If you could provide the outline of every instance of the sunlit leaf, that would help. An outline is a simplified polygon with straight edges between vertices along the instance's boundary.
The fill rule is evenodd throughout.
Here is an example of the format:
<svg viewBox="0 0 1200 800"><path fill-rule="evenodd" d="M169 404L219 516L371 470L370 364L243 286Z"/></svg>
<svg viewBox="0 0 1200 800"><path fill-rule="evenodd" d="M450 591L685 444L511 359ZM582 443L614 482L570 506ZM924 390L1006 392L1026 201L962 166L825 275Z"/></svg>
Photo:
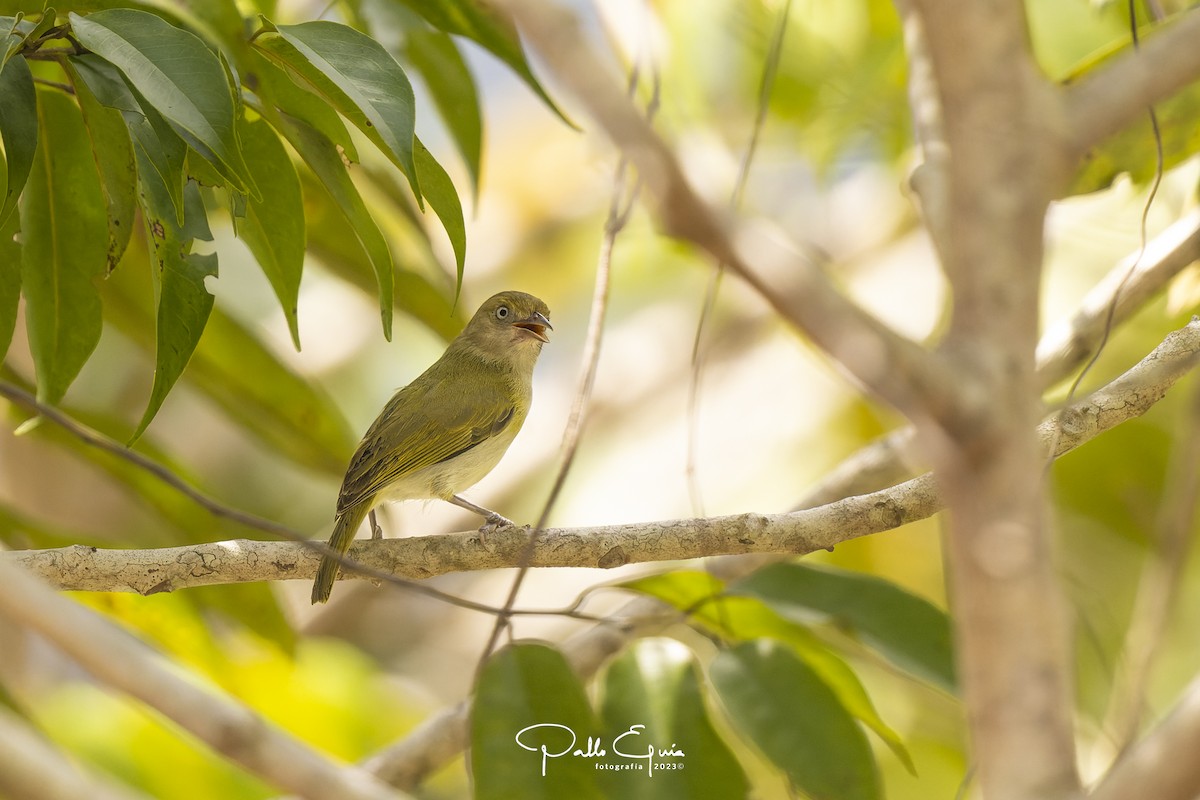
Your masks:
<svg viewBox="0 0 1200 800"><path fill-rule="evenodd" d="M0 225L6 222L16 207L17 201L32 168L38 141L37 99L32 76L24 57L17 56L10 59L0 70L0 141L4 145L0 154L0 175L4 175L3 193L0 197Z"/></svg>
<svg viewBox="0 0 1200 800"><path fill-rule="evenodd" d="M106 200L109 236L108 253L108 271L114 269L121 260L132 234L136 209L136 162L128 126L121 111L103 106L81 80L75 79L76 96L81 107Z"/></svg>
<svg viewBox="0 0 1200 800"><path fill-rule="evenodd" d="M698 666L692 652L679 642L667 639L646 639L638 642L610 664L604 674L602 712L608 743L637 724L645 726L644 738L660 749L682 752L683 756L660 756L656 762L680 769L664 768L649 776L640 772L605 773L611 796L639 800L689 800L693 798L741 798L747 795L747 780L742 768L714 728L704 702Z"/></svg>
<svg viewBox="0 0 1200 800"><path fill-rule="evenodd" d="M76 82L78 90L90 93L100 105L120 112L132 141L163 184L172 203L177 224L182 224L184 219L183 186L186 181L185 166L188 146L164 118L131 90L115 67L95 56L86 55L71 59L70 67L80 80Z"/></svg>
<svg viewBox="0 0 1200 800"><path fill-rule="evenodd" d="M439 218L450 239L455 254L456 266L456 290L461 289L466 253L466 231L461 202L450 177L419 140L416 141L416 158L423 190L431 206Z"/></svg>
<svg viewBox="0 0 1200 800"><path fill-rule="evenodd" d="M73 32L84 46L118 68L138 94L169 121L177 133L240 191L254 194L256 189L242 158L234 127L235 105L225 70L217 56L194 34L176 27L155 15L132 9L111 9L83 16L70 14Z"/></svg>
<svg viewBox="0 0 1200 800"><path fill-rule="evenodd" d="M245 218L238 222L237 233L254 255L280 301L296 350L300 349L297 313L297 303L305 250L305 223L301 186L291 159L275 131L265 121L240 123L242 145L261 194L260 199L248 198Z"/></svg>
<svg viewBox="0 0 1200 800"><path fill-rule="evenodd" d="M424 17L433 26L447 33L464 36L482 46L506 64L557 114L566 121L565 117L551 99L533 74L526 59L515 27L511 19L491 5L480 0L399 0Z"/></svg>
<svg viewBox="0 0 1200 800"><path fill-rule="evenodd" d="M22 291L25 297L26 327L37 373L39 400L51 403L59 401L97 344L102 326L100 303L94 281L105 273L108 236L105 201L80 111L71 98L57 90L39 91L37 115L42 134L34 164L21 201Z"/></svg>
<svg viewBox="0 0 1200 800"><path fill-rule="evenodd" d="M283 133L305 163L316 175L352 228L353 233L368 256L377 281L381 316L385 338L390 341L394 302L394 286L391 255L386 241L363 201L333 143L318 131L301 120L285 117Z"/></svg>
<svg viewBox="0 0 1200 800"><path fill-rule="evenodd" d="M790 650L766 639L740 644L717 655L709 671L722 702L738 730L754 742L767 758L785 771L792 783L813 800L875 800L883 796L878 770L864 733L819 676Z"/></svg>
<svg viewBox="0 0 1200 800"><path fill-rule="evenodd" d="M874 648L898 666L951 692L955 690L954 660L950 621L946 614L931 603L885 580L866 574L796 563L781 563L765 567L731 587L731 592L756 597L787 618L800 622L829 621Z"/></svg>
<svg viewBox="0 0 1200 800"><path fill-rule="evenodd" d="M477 686L471 725L471 762L476 800L558 800L562 798L600 798L595 771L587 759L572 757L570 753L598 728L580 682L560 652L546 645L519 643L503 648L488 660ZM560 756L546 758L544 776L541 747Z"/></svg>
<svg viewBox="0 0 1200 800"><path fill-rule="evenodd" d="M482 154L483 121L480 100L473 77L452 38L446 34L419 23L405 28L404 54L422 77L445 125L463 158L470 176L473 190L478 194ZM430 191L422 182L427 198Z"/></svg>
<svg viewBox="0 0 1200 800"><path fill-rule="evenodd" d="M146 410L132 438L136 440L145 430L188 363L203 331L213 305L213 297L205 287L205 278L217 275L217 255L190 253L194 238L210 238L198 189L194 183L189 183L184 190L185 220L183 226L177 225L172 204L165 187L140 150L138 155L143 216L154 255L154 269L158 277L158 297L156 321L156 351L154 381Z"/></svg>
<svg viewBox="0 0 1200 800"><path fill-rule="evenodd" d="M378 42L348 26L321 20L292 25L276 25L264 20L264 29L253 41L262 52L303 80L357 127L405 174L419 203L422 195L414 154L415 101L411 85L399 64Z"/></svg>

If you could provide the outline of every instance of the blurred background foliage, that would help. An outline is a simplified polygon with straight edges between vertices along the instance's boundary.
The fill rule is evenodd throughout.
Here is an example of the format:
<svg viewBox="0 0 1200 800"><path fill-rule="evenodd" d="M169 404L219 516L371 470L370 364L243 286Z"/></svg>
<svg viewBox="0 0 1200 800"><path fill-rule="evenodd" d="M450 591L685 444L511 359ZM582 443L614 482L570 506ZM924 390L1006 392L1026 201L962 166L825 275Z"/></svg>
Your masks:
<svg viewBox="0 0 1200 800"><path fill-rule="evenodd" d="M577 373L615 155L513 41L463 26L450 3L403 0L96 3L61 3L59 18L112 6L139 8L192 31L242 64L260 13L283 25L324 18L352 25L388 48L413 80L417 134L449 174L464 211L466 249L460 292L454 246L429 206L421 213L400 169L356 129L345 141L354 184L390 252L396 312L391 342L381 336L377 279L363 238L294 149L306 241L293 332L266 271L234 231L238 192L202 189L212 239L195 247L220 259L219 277L202 281L216 301L189 364L135 446L222 502L325 538L348 453L386 398L434 360L478 302L501 288L526 289L549 302L556 331L537 368L534 411L503 464L468 494L520 521L535 519L550 487ZM702 342L704 361L696 420L687 415L691 348L712 264L657 232L640 211L616 244L610 310L589 428L551 524L566 526L792 508L811 483L846 455L901 420L866 398L743 286L724 280ZM835 278L862 304L908 336L934 336L948 298L904 183L913 160L902 35L894 8L883 0L794 0L756 159L744 195L743 210L828 253ZM492 619L399 591L346 582L328 608L310 609L307 582L191 590L160 596L78 596L282 726L336 756L353 761L404 735L432 711L467 694ZM1061 459L1050 479L1063 573L1077 612L1079 697L1085 770L1110 756L1104 723L1183 403L1184 388L1138 419ZM716 203L726 204L756 115L756 97L781 0L610 0L576 5L594 34L612 45L614 76L648 52L661 73L660 131L675 144L695 184ZM14 432L28 416L9 405L0 439L0 538L10 548L62 546L152 547L259 535L213 518L153 478L44 424ZM63 748L158 797L270 797L273 790L216 758L145 709L95 687L58 655L33 642L4 642L3 677L29 715ZM1058 320L1121 258L1135 250L1155 149L1147 124L1106 143L1080 169L1076 195L1058 202L1049 218L1044 320ZM849 664L916 771L874 736L880 783L890 798L951 797L966 775L961 710L949 693L910 677L828 619L813 624ZM98 345L60 402L71 415L123 442L139 427L156 372L155 296L144 229L138 224L118 266L97 283L105 321ZM1027 0L1034 51L1048 74L1067 80L1129 45L1124 3L1081 0ZM945 606L937 521L928 521L850 543L805 560L882 578L941 608ZM1192 88L1161 108L1168 173L1147 218L1150 237L1192 208L1199 171L1194 157L1200 89ZM1123 371L1190 315L1196 292L1186 278L1115 333L1084 389ZM1150 708L1160 710L1200 666L1191 634L1200 622L1200 575L1191 561L1149 691ZM523 605L553 606L573 601L582 586L662 572L645 564L618 571L557 570L532 573L520 598ZM666 633L691 647L687 657L662 639L647 643L668 681L687 695L692 656L707 669L718 639L739 640L718 621L702 635L682 625ZM772 763L772 743L734 736L715 718L757 797L788 797L784 766ZM475 521L449 505L409 503L382 512L388 536L425 534L469 528ZM485 603L501 603L512 575L496 573L443 576L430 583ZM21 305L3 379L32 386L36 378ZM583 624L560 618L521 618L517 635L557 641ZM439 773L421 796L460 797L469 790L461 763ZM601 679L616 693L636 691L632 650ZM725 679L779 662L780 653L746 651ZM596 592L587 609L601 614L631 596L618 589ZM13 216L0 235L0 269L14 268ZM0 2L0 14L39 18L41 3ZM513 651L506 657L556 670L552 655ZM52 65L37 63L33 74L50 81Z"/></svg>

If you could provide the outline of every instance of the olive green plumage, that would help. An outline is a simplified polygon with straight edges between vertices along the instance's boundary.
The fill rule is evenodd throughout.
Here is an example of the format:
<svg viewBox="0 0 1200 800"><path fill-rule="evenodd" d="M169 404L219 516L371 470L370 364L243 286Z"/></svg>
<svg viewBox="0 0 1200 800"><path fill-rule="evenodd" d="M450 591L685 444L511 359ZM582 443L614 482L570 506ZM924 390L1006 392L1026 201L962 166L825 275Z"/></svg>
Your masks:
<svg viewBox="0 0 1200 800"><path fill-rule="evenodd" d="M479 481L497 464L521 428L531 405L533 369L550 325L548 306L532 295L510 291L497 294L484 303L438 361L392 397L365 434L351 460L340 491L329 548L345 553L367 513L381 501L434 498L447 500L487 515L489 523L506 522L503 517L458 498L456 494ZM340 564L328 555L322 559L312 591L312 603L327 601Z"/></svg>

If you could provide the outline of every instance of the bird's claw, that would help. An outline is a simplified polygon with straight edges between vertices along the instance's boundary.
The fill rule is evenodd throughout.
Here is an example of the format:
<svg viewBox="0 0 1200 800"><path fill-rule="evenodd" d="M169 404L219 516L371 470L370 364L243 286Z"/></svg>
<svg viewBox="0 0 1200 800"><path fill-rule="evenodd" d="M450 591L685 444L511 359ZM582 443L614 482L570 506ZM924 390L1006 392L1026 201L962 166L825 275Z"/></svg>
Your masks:
<svg viewBox="0 0 1200 800"><path fill-rule="evenodd" d="M480 536L480 543L486 545L488 536L501 528L510 527L515 527L515 523L502 515L496 513L492 513L485 518L485 523L478 529Z"/></svg>
<svg viewBox="0 0 1200 800"><path fill-rule="evenodd" d="M486 518L484 528L496 529L502 527L514 527L515 523L509 519L497 513L493 513Z"/></svg>

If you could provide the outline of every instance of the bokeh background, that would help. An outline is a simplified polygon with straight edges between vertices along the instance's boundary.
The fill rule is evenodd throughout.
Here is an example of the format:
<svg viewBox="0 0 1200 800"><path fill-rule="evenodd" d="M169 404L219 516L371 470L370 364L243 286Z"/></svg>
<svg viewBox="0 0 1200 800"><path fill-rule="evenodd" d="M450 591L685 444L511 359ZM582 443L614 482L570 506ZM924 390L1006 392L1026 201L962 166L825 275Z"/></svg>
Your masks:
<svg viewBox="0 0 1200 800"><path fill-rule="evenodd" d="M299 305L301 351L295 351L271 288L226 219L214 229L221 276L208 282L219 309L191 365L138 446L217 499L325 539L342 471L353 445L389 396L431 363L479 302L510 287L536 293L550 304L555 330L536 371L534 411L502 464L466 496L524 523L537 519L559 464L559 446L578 383L598 252L616 168L615 152L534 59L534 71L577 128L568 126L502 63L465 41L463 49L478 84L486 130L478 194L418 79L418 131L454 177L468 214L468 256L457 303L450 245L436 220L412 219L397 173L365 142L356 177L392 247L401 277L393 342L382 338L370 269L318 188L306 184L309 248ZM701 372L693 394L693 344L715 264L660 234L639 208L616 242L602 354L581 449L549 523L574 526L793 508L809 485L856 448L902 422L894 412L873 402L734 278L720 279L714 310L700 334ZM895 9L882 0L795 0L790 7L783 52L739 212L828 255L828 270L850 295L908 337L934 339L948 298L905 180L914 163L902 38ZM329 607L310 608L307 581L215 588L148 597L123 594L80 596L298 735L348 760L401 737L430 713L467 695L492 619L390 588L340 582ZM759 87L782 0L607 0L572 4L611 53L614 76L637 59L662 82L656 127L675 145L697 187L715 203L728 204L757 112ZM1177 396L1056 464L1051 476L1062 572L1076 611L1080 722L1101 764L1107 701L1182 408ZM7 546L154 547L261 535L219 520L121 462L82 448L46 424L14 436L24 417L10 407L0 437L0 531ZM163 797L266 797L271 792L134 704L101 691L46 646L24 639L3 642L1 664L46 730L71 751ZM1044 320L1057 321L1114 263L1137 250L1153 147L1148 127L1124 144L1119 165L1080 176L1087 193L1057 203L1049 220ZM151 385L154 355L144 325L150 286L134 250L103 287L107 324L100 346L63 402L70 413L123 441L133 432ZM891 798L951 797L965 774L961 712L955 702L863 656L856 664L883 716L905 739L918 766L915 778L883 750L880 761ZM1062 0L1028 1L1035 50L1047 72L1063 79L1087 59L1128 39L1123 4ZM811 559L876 574L945 605L937 519L849 543ZM1191 312L1195 280L1188 275L1115 334L1083 388L1101 384L1140 358ZM1200 665L1195 639L1200 582L1192 564L1151 687L1151 706L1161 708ZM523 606L567 606L587 587L663 568L661 564L612 570L535 570L520 595ZM385 43L398 41L385 0L349 4L282 2L271 13L279 20L351 19ZM478 521L448 504L413 502L388 508L380 519L389 537L467 530ZM1193 206L1199 169L1185 160L1171 166L1147 216L1151 238ZM514 575L498 571L435 578L436 587L485 603L501 604ZM560 640L584 624L550 616L516 620L516 635ZM466 776L456 764L425 788L426 797L464 797ZM9 376L33 377L20 324L3 368ZM757 765L761 796L787 796L781 779ZM627 596L602 589L587 602L591 611L612 610Z"/></svg>

